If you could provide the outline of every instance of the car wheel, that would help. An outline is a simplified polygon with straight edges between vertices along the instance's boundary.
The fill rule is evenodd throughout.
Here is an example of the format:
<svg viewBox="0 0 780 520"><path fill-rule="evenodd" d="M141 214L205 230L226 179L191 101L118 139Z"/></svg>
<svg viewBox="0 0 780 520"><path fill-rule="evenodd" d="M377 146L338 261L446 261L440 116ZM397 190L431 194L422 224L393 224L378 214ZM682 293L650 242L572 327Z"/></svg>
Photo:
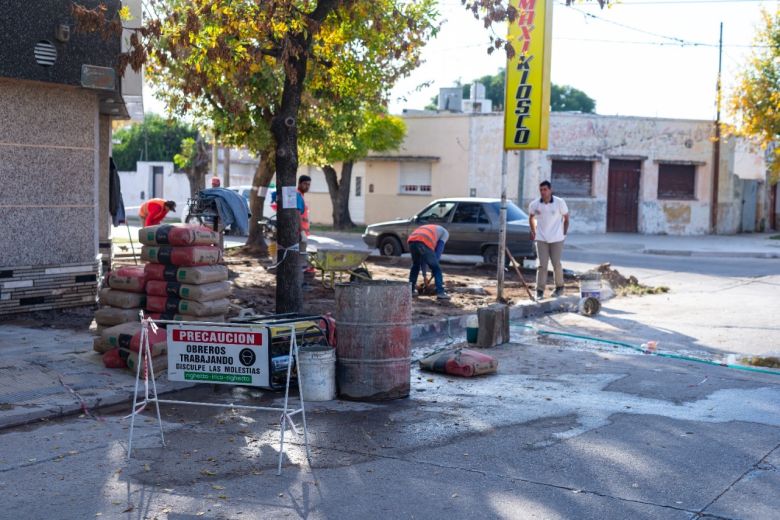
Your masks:
<svg viewBox="0 0 780 520"><path fill-rule="evenodd" d="M497 246L489 246L484 249L482 254L484 263L490 265L496 265L498 260L498 250Z"/></svg>
<svg viewBox="0 0 780 520"><path fill-rule="evenodd" d="M379 243L379 251L382 256L401 256L403 252L402 244L399 239L393 236L388 236L381 239Z"/></svg>

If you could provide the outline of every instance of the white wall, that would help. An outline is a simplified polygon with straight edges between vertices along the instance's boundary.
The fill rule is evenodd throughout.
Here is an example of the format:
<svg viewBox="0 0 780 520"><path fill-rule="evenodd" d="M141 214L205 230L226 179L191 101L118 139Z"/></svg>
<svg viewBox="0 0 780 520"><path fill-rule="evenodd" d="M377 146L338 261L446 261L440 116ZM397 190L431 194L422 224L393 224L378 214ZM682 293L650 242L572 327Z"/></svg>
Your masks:
<svg viewBox="0 0 780 520"><path fill-rule="evenodd" d="M170 162L150 162L138 161L136 172L119 172L124 203L126 207L137 207L150 198L152 193L152 167L157 166L163 166L163 194L159 197L168 200L174 200L178 207L184 208L189 197L189 184L186 176L182 173L174 173L174 165Z"/></svg>

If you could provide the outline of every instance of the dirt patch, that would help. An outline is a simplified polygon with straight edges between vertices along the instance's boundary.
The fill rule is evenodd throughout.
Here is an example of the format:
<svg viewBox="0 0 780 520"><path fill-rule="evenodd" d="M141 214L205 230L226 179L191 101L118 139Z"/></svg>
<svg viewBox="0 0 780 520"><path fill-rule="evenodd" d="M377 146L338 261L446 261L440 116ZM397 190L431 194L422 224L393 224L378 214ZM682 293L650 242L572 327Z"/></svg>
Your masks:
<svg viewBox="0 0 780 520"><path fill-rule="evenodd" d="M442 316L474 313L478 308L494 303L496 299L495 267L491 266L452 264L443 264L445 287L452 299L448 301L437 301L434 296L421 296L415 299L412 316L416 320ZM232 302L241 306L254 308L258 312L273 312L275 304L275 275L266 269L269 263L237 251L230 251L225 258L225 264L229 267L233 284ZM315 277L307 277L304 292L304 312L319 314L334 311L334 290L323 287L319 272ZM367 261L368 269L374 279L406 281L409 274L410 262L409 258L381 257ZM529 299L515 271L511 270L506 273L504 294L512 304ZM567 293L576 294L579 290L578 283L573 277L566 282ZM522 275L533 292L534 271L527 271Z"/></svg>
<svg viewBox="0 0 780 520"><path fill-rule="evenodd" d="M610 263L603 263L588 273L600 273L602 281L607 281L618 296L656 294L660 294L669 292L669 288L665 286L661 286L655 287L641 284L636 277L632 276L624 277L617 269L612 269Z"/></svg>
<svg viewBox="0 0 780 520"><path fill-rule="evenodd" d="M780 355L776 356L759 356L742 358L740 361L744 364L753 366L780 369Z"/></svg>

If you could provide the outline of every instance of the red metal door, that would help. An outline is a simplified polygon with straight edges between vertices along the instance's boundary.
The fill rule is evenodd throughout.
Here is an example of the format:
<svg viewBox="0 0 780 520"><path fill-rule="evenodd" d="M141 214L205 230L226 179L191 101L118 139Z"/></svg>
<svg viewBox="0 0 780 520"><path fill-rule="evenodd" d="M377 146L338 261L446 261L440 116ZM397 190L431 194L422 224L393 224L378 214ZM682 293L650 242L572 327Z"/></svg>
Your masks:
<svg viewBox="0 0 780 520"><path fill-rule="evenodd" d="M607 232L638 232L638 216L639 184L641 168L641 161L617 160L610 160L608 180L607 215Z"/></svg>

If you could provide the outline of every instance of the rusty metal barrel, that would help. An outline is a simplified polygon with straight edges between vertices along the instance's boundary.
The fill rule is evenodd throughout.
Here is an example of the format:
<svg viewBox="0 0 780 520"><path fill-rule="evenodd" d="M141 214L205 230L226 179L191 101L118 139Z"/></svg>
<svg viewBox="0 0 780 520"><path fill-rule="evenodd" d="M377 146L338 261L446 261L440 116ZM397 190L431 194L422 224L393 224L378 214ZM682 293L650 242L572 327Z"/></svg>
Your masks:
<svg viewBox="0 0 780 520"><path fill-rule="evenodd" d="M410 390L411 331L411 289L409 283L392 281L362 281L358 283L337 284L335 290L337 343L337 381L340 397L350 400L363 401L380 401L408 397Z"/></svg>

